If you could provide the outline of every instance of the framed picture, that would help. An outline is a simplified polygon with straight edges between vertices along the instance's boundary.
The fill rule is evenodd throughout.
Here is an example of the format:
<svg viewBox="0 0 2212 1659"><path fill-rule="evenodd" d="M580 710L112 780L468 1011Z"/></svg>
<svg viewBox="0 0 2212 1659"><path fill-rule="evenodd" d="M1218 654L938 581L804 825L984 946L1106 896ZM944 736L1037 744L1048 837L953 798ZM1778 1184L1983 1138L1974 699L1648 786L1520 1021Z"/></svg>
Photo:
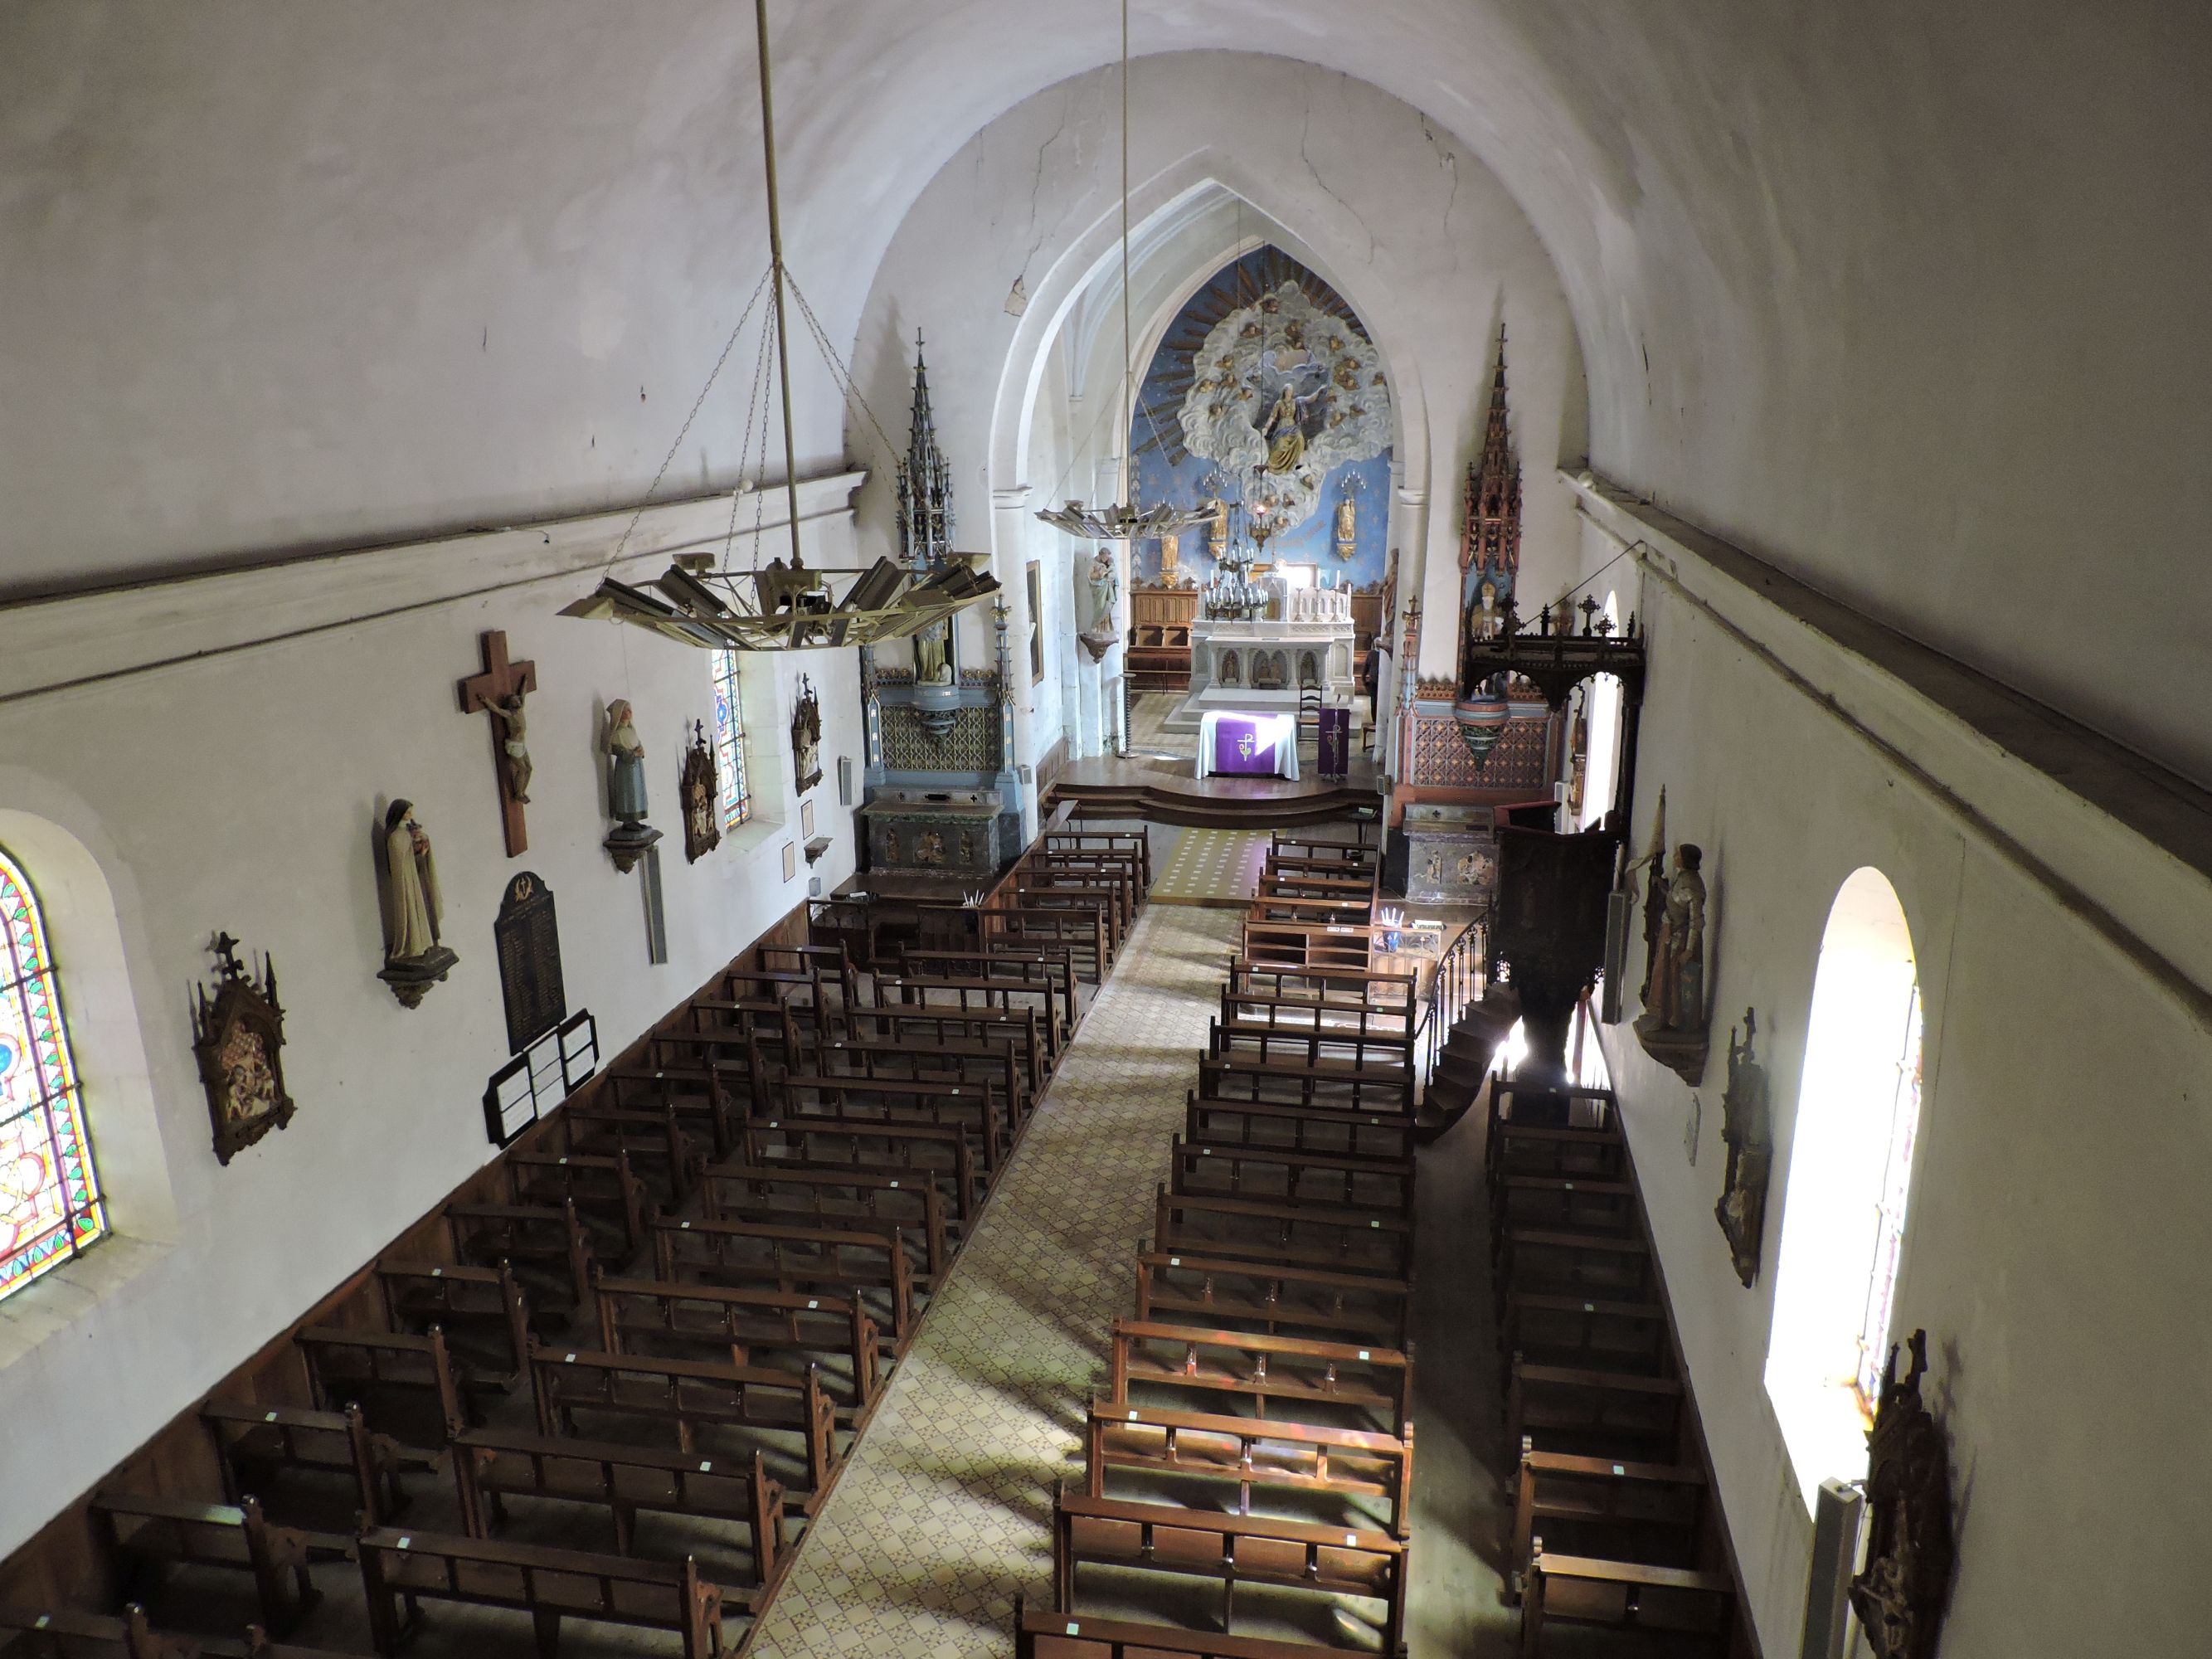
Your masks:
<svg viewBox="0 0 2212 1659"><path fill-rule="evenodd" d="M815 817L813 802L810 799L802 802L800 813L802 838L811 840L814 834Z"/></svg>
<svg viewBox="0 0 2212 1659"><path fill-rule="evenodd" d="M1030 561L1026 567L1026 590L1030 624L1029 644L1032 684L1040 683L1045 675L1042 634L1041 567L1039 562Z"/></svg>
<svg viewBox="0 0 2212 1659"><path fill-rule="evenodd" d="M795 844L787 841L782 845L781 851L782 879L787 883L795 878L796 866Z"/></svg>

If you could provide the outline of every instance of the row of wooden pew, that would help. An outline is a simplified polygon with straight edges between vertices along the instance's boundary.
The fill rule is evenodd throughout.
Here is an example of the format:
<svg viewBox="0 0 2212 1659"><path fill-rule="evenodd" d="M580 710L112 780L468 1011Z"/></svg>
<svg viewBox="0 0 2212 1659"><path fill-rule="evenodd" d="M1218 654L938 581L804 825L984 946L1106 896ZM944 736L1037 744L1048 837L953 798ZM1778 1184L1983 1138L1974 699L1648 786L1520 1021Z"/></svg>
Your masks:
<svg viewBox="0 0 2212 1659"><path fill-rule="evenodd" d="M1735 1595L1664 1302L1613 1099L1607 1090L1540 1088L1492 1079L1485 1146L1493 1291L1499 1336L1504 1445L1516 1478L1507 1555L1508 1595L1521 1604L1522 1653L1540 1652L1546 1629L1562 1621L1639 1634L1618 1650L1680 1652L1686 1641L1725 1655L1736 1639Z"/></svg>
<svg viewBox="0 0 2212 1659"><path fill-rule="evenodd" d="M223 1490L185 1498L115 1486L94 1495L90 1517L120 1613L0 1607L0 1642L19 1632L57 1653L188 1659L192 1653L307 1654L278 1646L319 1605L355 1644L392 1655L439 1601L525 1613L541 1655L554 1652L563 1620L608 1621L672 1632L688 1659L713 1659L763 1609L1066 1050L1079 1014L1078 983L1109 971L1150 880L1143 838L1085 836L1078 848L1033 847L1021 872L1033 884L1018 913L972 951L915 952L890 974L861 975L838 945L767 944L742 956L496 1163L493 1176L361 1275L356 1292L294 1334L299 1385L283 1402L210 1398L200 1411ZM251 1624L230 1621L227 1586L238 1586ZM1066 939L1028 913L1078 922Z"/></svg>
<svg viewBox="0 0 2212 1659"><path fill-rule="evenodd" d="M1233 963L1156 1205L1153 1235L1138 1252L1133 1315L1115 1323L1105 1385L1087 1407L1084 1482L1055 1496L1052 1605L1018 1607L1016 1644L1023 1659L1118 1659L1124 1655L1310 1659L1328 1653L1403 1650L1413 1443L1409 1316L1414 1192L1412 1088L1403 1038L1416 1003L1409 979L1336 968L1293 969L1240 958ZM1324 842L1273 849L1262 891L1297 859L1322 860L1372 891L1372 850ZM1373 1647L1345 1647L1340 1620L1369 1630ZM1299 1630L1298 1641L1239 1627Z"/></svg>

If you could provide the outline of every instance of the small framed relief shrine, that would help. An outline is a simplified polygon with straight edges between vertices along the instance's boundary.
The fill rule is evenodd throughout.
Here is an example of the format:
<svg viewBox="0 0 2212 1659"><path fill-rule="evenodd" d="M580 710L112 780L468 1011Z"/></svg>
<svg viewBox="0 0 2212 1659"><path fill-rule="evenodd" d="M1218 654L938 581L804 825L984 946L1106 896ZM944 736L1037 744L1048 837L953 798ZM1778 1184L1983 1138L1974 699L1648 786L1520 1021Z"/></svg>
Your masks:
<svg viewBox="0 0 2212 1659"><path fill-rule="evenodd" d="M808 676L801 675L791 726L794 777L798 792L804 794L821 781L820 747L821 725L818 700Z"/></svg>
<svg viewBox="0 0 2212 1659"><path fill-rule="evenodd" d="M289 1122L296 1109L284 1085L281 1055L283 1014L277 1000L274 963L264 956L259 975L250 975L235 954L238 940L226 933L216 937L210 946L217 961L216 988L197 988L193 1006L194 1050L210 1108L214 1148L219 1161L227 1165L234 1155Z"/></svg>

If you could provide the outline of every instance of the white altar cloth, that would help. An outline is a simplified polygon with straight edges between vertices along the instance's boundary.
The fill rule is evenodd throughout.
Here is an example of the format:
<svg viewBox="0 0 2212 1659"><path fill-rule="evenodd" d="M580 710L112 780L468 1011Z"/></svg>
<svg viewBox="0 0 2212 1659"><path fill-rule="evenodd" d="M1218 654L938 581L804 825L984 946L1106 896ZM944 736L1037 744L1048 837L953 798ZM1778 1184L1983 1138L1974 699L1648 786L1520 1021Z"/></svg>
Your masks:
<svg viewBox="0 0 2212 1659"><path fill-rule="evenodd" d="M1292 714L1269 714L1230 710L1209 711L1201 717L1198 741L1195 776L1203 779L1212 774L1217 726L1224 717L1251 721L1261 737L1273 738L1277 763L1277 775L1291 781L1299 781L1296 716Z"/></svg>

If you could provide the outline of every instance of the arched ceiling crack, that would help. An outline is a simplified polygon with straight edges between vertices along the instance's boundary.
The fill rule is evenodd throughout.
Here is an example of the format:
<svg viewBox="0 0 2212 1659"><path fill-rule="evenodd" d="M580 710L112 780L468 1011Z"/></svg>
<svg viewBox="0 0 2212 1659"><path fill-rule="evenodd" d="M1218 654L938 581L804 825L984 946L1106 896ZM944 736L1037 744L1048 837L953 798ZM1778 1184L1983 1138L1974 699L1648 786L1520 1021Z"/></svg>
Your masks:
<svg viewBox="0 0 2212 1659"><path fill-rule="evenodd" d="M1373 267L1378 244L1374 232L1356 208L1327 182L1307 150L1311 118L1311 101L1310 93L1303 104L1300 140L1300 157L1317 186L1340 207L1359 227L1368 241L1367 264Z"/></svg>

